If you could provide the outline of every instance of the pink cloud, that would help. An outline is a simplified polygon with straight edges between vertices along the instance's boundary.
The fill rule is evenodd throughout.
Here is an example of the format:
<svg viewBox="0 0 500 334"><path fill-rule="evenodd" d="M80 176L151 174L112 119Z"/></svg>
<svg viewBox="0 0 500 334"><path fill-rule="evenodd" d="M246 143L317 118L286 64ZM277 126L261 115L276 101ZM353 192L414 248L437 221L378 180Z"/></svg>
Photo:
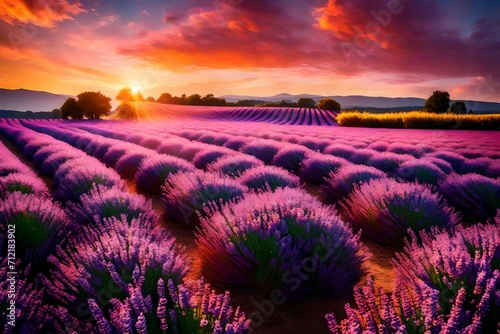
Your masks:
<svg viewBox="0 0 500 334"><path fill-rule="evenodd" d="M85 11L78 0L70 3L68 0L20 0L0 0L0 19L8 23L13 24L17 22L34 24L38 26L49 27L55 26L55 23L61 21L69 19L78 14Z"/></svg>

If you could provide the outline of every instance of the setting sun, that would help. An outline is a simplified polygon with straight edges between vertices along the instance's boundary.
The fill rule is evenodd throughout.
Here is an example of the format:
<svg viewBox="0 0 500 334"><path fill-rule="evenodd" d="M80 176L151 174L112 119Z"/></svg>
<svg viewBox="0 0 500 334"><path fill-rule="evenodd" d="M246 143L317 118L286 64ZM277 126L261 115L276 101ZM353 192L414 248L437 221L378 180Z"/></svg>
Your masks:
<svg viewBox="0 0 500 334"><path fill-rule="evenodd" d="M139 88L137 87L133 87L131 88L132 92L132 93L137 94L139 92Z"/></svg>

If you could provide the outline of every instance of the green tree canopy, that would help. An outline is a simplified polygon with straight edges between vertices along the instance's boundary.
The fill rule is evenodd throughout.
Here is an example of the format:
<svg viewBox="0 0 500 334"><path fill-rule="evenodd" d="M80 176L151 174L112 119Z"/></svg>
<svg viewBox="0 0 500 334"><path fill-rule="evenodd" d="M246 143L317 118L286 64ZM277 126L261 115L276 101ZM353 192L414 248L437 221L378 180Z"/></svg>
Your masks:
<svg viewBox="0 0 500 334"><path fill-rule="evenodd" d="M455 114L465 114L467 113L467 109L466 104L462 101L458 101L454 103L453 103L450 108L450 111Z"/></svg>
<svg viewBox="0 0 500 334"><path fill-rule="evenodd" d="M444 91L434 91L433 93L428 99L425 104L424 109L426 111L436 113L446 113L450 107L450 96L448 92Z"/></svg>
<svg viewBox="0 0 500 334"><path fill-rule="evenodd" d="M300 98L297 103L298 105L298 107L305 108L314 108L315 106L315 102L313 99L309 98Z"/></svg>
<svg viewBox="0 0 500 334"><path fill-rule="evenodd" d="M82 107L85 118L86 117L89 119L99 119L100 117L109 115L112 107L110 103L111 98L107 97L100 92L85 92L78 95L78 104Z"/></svg>
<svg viewBox="0 0 500 334"><path fill-rule="evenodd" d="M83 111L81 107L78 103L76 99L72 98L68 98L63 104L60 109L61 111L61 115L63 119L83 119L84 116Z"/></svg>
<svg viewBox="0 0 500 334"><path fill-rule="evenodd" d="M318 108L321 109L329 110L334 111L340 111L341 109L341 105L336 101L330 98L323 98L325 99L321 99L318 103Z"/></svg>

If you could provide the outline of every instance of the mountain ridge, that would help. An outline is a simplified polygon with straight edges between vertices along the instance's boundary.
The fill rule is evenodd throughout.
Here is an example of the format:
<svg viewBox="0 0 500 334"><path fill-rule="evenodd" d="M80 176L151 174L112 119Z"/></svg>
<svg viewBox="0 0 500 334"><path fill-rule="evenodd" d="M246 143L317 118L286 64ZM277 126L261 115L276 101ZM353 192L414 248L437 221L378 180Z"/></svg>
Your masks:
<svg viewBox="0 0 500 334"><path fill-rule="evenodd" d="M327 96L310 94L297 94L282 93L270 96L229 95L222 95L221 98L225 98L229 102L235 102L239 100L259 100L271 102L278 102L282 100L298 101L301 98L311 98L317 102L323 98L332 98L339 102L343 109L352 109L356 108L369 111L375 109L393 111L399 108L406 111L410 107L423 108L426 99L411 97L393 97L353 95L342 96L338 95ZM22 88L18 89L6 89L0 88L0 110L29 111L50 111L61 106L68 97L75 97L70 95L58 94L41 91L30 90ZM467 108L479 113L496 112L500 112L500 103L495 102L469 101L465 100Z"/></svg>

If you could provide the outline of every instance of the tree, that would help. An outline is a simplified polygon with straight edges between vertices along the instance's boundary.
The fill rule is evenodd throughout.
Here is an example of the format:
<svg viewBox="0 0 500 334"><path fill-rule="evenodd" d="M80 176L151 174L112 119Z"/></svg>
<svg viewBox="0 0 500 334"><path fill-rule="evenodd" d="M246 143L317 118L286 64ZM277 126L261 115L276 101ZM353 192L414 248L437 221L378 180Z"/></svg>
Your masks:
<svg viewBox="0 0 500 334"><path fill-rule="evenodd" d="M425 104L424 109L426 111L436 113L446 113L450 107L450 96L448 92L444 91L434 91L433 93L428 99Z"/></svg>
<svg viewBox="0 0 500 334"><path fill-rule="evenodd" d="M107 97L100 92L85 92L78 95L78 103L83 111L83 115L89 119L98 119L102 116L105 116L109 114L111 110L111 103L110 105L111 98Z"/></svg>
<svg viewBox="0 0 500 334"><path fill-rule="evenodd" d="M332 99L328 98L323 98L325 99L321 99L318 103L318 108L321 109L329 110L334 111L339 111L342 109L341 108L340 104L336 101Z"/></svg>
<svg viewBox="0 0 500 334"><path fill-rule="evenodd" d="M465 114L467 113L467 109L466 104L462 101L458 101L454 103L453 103L450 108L450 112L456 114Z"/></svg>
<svg viewBox="0 0 500 334"><path fill-rule="evenodd" d="M56 108L52 110L52 118L59 119L61 119L62 115L61 110Z"/></svg>
<svg viewBox="0 0 500 334"><path fill-rule="evenodd" d="M298 101L298 107L303 108L314 108L315 106L315 102L313 99L309 98L300 98Z"/></svg>
<svg viewBox="0 0 500 334"><path fill-rule="evenodd" d="M172 103L172 95L168 93L164 93L160 95L156 101L156 102L161 103L167 104Z"/></svg>
<svg viewBox="0 0 500 334"><path fill-rule="evenodd" d="M193 94L188 97L187 96L186 103L189 105L201 105L201 95L197 94Z"/></svg>
<svg viewBox="0 0 500 334"><path fill-rule="evenodd" d="M147 98L146 101L149 102L155 102L155 101L154 97L151 97L151 96Z"/></svg>
<svg viewBox="0 0 500 334"><path fill-rule="evenodd" d="M82 109L76 99L72 98L68 98L63 104L60 109L62 118L65 119L71 118L74 119L83 119L84 114Z"/></svg>

